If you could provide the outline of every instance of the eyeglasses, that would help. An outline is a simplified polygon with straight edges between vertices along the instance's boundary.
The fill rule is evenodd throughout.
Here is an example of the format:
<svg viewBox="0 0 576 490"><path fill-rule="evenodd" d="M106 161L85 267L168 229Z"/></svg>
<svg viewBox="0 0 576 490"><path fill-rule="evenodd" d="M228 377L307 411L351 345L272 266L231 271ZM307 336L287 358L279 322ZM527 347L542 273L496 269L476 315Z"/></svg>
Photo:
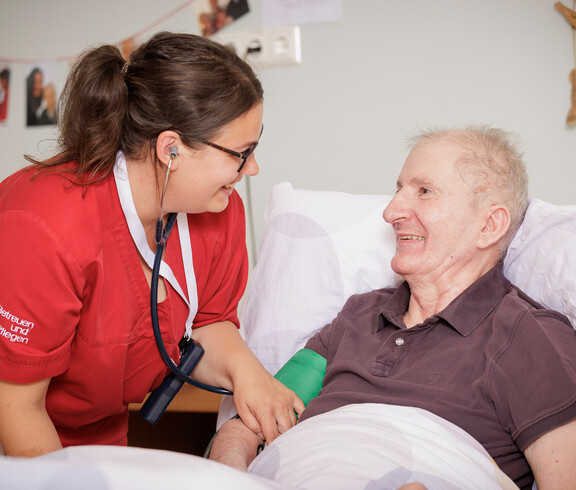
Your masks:
<svg viewBox="0 0 576 490"><path fill-rule="evenodd" d="M255 143L248 149L241 153L211 142L207 140L203 140L202 143L210 146L242 160L242 162L237 171L239 173L241 172L247 161L253 153L258 145L259 141ZM263 131L263 125L259 137L259 140L261 136Z"/></svg>

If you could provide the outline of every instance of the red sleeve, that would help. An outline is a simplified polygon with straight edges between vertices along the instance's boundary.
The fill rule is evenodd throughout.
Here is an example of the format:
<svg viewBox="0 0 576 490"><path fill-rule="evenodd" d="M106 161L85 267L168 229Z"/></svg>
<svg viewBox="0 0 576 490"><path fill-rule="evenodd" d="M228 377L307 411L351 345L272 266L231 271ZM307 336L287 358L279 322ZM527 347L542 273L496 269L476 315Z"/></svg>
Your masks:
<svg viewBox="0 0 576 490"><path fill-rule="evenodd" d="M42 219L26 211L9 211L0 216L0 268L1 273L0 288L0 378L13 382L27 383L55 376L65 371L69 365L72 341L81 309L80 295L83 288L83 278L80 268L52 227Z"/></svg>
<svg viewBox="0 0 576 490"><path fill-rule="evenodd" d="M245 240L245 217L243 203L235 191L231 196L227 208L220 213L209 213L193 216L190 225L198 294L198 312L194 321L194 328L222 321L230 321L239 326L237 306L245 291L248 273L248 259Z"/></svg>

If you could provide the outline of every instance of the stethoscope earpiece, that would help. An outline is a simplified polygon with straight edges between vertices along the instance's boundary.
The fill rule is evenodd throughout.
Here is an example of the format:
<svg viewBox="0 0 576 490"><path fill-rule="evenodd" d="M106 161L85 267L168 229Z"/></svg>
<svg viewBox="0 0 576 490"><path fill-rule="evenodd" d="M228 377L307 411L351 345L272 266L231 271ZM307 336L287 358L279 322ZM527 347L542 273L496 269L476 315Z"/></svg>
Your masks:
<svg viewBox="0 0 576 490"><path fill-rule="evenodd" d="M170 146L169 149L170 155L170 159L167 166L163 189L161 197L160 210L159 216L157 220L155 238L157 245L162 241L164 243L167 238L164 234L163 214L165 198L167 187L171 166L173 161L178 155L178 150L177 146Z"/></svg>

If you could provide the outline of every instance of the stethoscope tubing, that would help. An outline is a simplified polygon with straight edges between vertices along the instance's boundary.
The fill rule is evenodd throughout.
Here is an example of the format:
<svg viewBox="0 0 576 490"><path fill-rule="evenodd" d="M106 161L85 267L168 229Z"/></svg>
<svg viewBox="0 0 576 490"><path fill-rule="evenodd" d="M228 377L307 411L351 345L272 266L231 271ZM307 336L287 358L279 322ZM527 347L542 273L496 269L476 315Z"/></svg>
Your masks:
<svg viewBox="0 0 576 490"><path fill-rule="evenodd" d="M159 351L165 363L175 375L183 381L204 390L224 395L232 395L233 393L226 389L206 384L194 379L189 376L178 367L167 353L161 334L158 315L158 294L159 272L162 259L163 251L169 235L176 221L177 213L170 213L168 218L164 232L157 245L153 266L151 284L151 292L150 299L152 326L156 343Z"/></svg>

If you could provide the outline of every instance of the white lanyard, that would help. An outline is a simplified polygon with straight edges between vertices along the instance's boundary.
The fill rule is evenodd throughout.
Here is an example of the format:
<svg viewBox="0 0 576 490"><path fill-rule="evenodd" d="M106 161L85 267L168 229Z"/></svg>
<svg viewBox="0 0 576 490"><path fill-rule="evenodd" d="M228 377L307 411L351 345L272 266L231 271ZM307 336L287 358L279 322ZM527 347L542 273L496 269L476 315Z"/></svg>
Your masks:
<svg viewBox="0 0 576 490"><path fill-rule="evenodd" d="M188 305L189 313L185 326L186 337L191 338L192 324L198 310L197 286L195 277L188 221L186 213L177 213L177 224L187 288L190 300L187 299L173 272L167 263L162 260L160 267L160 275L171 284L174 289ZM114 169L114 176L122 209L126 219L131 236L140 254L148 266L152 269L155 255L149 247L144 228L138 216L131 192L125 158L122 152L118 152Z"/></svg>

